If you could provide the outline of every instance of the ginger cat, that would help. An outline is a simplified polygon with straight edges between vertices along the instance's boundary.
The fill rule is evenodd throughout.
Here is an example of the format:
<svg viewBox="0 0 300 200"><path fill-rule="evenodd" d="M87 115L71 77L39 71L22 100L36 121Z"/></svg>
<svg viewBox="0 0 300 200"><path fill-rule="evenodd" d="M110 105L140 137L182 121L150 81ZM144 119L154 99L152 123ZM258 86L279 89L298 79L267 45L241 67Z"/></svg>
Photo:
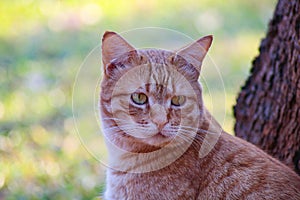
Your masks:
<svg viewBox="0 0 300 200"><path fill-rule="evenodd" d="M300 199L300 177L286 166L253 145L238 138L225 133L203 105L201 85L198 81L202 62L212 42L212 36L206 36L180 50L173 52L155 49L147 49L137 50L115 32L105 32L102 41L102 56L104 72L101 88L100 104L102 125L109 154L109 168L107 172L106 190L103 198L109 200L147 200L224 199L273 199Z"/></svg>

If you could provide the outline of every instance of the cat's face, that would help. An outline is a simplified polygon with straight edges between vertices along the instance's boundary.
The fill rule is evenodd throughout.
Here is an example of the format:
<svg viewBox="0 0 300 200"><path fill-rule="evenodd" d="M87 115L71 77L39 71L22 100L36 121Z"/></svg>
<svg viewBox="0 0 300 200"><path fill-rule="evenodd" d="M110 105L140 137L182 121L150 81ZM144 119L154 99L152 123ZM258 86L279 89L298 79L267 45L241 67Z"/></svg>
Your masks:
<svg viewBox="0 0 300 200"><path fill-rule="evenodd" d="M141 143L148 145L162 147L175 139L179 132L186 134L191 134L196 132L203 105L201 94L201 88L198 79L201 63L211 43L211 37L205 38L190 46L177 52L170 52L162 50L149 49L143 50L136 50L117 34L109 32L105 34L103 39L102 50L104 68L105 74L102 81L101 98L101 109L102 121L105 134L113 143L121 143L116 145L124 146L125 140L131 144L136 143Z"/></svg>

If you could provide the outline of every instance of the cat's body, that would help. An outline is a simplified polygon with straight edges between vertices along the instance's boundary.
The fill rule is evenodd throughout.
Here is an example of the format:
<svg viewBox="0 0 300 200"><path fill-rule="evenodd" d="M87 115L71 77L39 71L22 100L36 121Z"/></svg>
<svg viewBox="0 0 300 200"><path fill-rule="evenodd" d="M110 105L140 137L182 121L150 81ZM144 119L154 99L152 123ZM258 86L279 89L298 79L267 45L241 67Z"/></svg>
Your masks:
<svg viewBox="0 0 300 200"><path fill-rule="evenodd" d="M107 179L108 189L105 194L106 199L142 199L165 200L178 199L182 200L189 199L197 199L201 200L212 199L222 199L235 200L249 199L253 200L266 199L284 199L288 200L293 199L300 199L300 180L290 169L252 145L240 139L234 137L223 132L215 146L215 150L206 156L205 158L199 159L197 152L192 148L176 161L163 169L147 173L123 173L112 170L108 170Z"/></svg>
<svg viewBox="0 0 300 200"><path fill-rule="evenodd" d="M198 78L202 61L211 43L212 37L205 37L184 49L174 53L161 50L136 50L117 34L108 31L103 37L102 52L105 72L101 87L101 107L102 125L105 133L110 159L106 185L105 199L110 200L137 199L135 200L186 199L300 199L300 178L289 168L251 144L224 132L219 125L206 110L202 102L201 88Z"/></svg>

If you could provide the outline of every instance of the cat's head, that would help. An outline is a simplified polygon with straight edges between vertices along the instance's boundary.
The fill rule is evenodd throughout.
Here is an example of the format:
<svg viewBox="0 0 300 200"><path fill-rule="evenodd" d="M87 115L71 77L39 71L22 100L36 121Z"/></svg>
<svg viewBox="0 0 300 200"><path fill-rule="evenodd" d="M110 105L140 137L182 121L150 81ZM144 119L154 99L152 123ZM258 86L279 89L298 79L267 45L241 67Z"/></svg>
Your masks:
<svg viewBox="0 0 300 200"><path fill-rule="evenodd" d="M203 109L203 104L201 92L201 87L198 81L202 62L212 42L212 36L206 36L187 46L179 50L174 52L156 49L136 49L127 42L124 38L113 32L106 32L103 37L102 42L102 57L104 72L101 87L101 100L100 104L102 123L106 137L112 142L121 148L128 149L152 147L161 147L176 139L179 132L186 134L196 133ZM143 151L142 149L134 149L138 152Z"/></svg>

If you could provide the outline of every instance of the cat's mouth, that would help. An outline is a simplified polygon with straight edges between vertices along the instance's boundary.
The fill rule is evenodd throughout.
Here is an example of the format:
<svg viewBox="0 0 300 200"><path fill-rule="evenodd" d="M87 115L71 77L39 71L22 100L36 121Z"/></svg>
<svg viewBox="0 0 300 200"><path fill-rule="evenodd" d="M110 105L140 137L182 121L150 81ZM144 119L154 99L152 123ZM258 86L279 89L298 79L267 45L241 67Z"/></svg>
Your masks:
<svg viewBox="0 0 300 200"><path fill-rule="evenodd" d="M151 137L154 138L158 140L165 141L163 142L168 141L174 138L174 135L171 135L165 132L159 131L158 133Z"/></svg>
<svg viewBox="0 0 300 200"><path fill-rule="evenodd" d="M144 141L145 142L151 145L163 147L164 146L171 142L172 138L173 139L172 135L170 135L162 131L160 131L148 138L143 139Z"/></svg>

